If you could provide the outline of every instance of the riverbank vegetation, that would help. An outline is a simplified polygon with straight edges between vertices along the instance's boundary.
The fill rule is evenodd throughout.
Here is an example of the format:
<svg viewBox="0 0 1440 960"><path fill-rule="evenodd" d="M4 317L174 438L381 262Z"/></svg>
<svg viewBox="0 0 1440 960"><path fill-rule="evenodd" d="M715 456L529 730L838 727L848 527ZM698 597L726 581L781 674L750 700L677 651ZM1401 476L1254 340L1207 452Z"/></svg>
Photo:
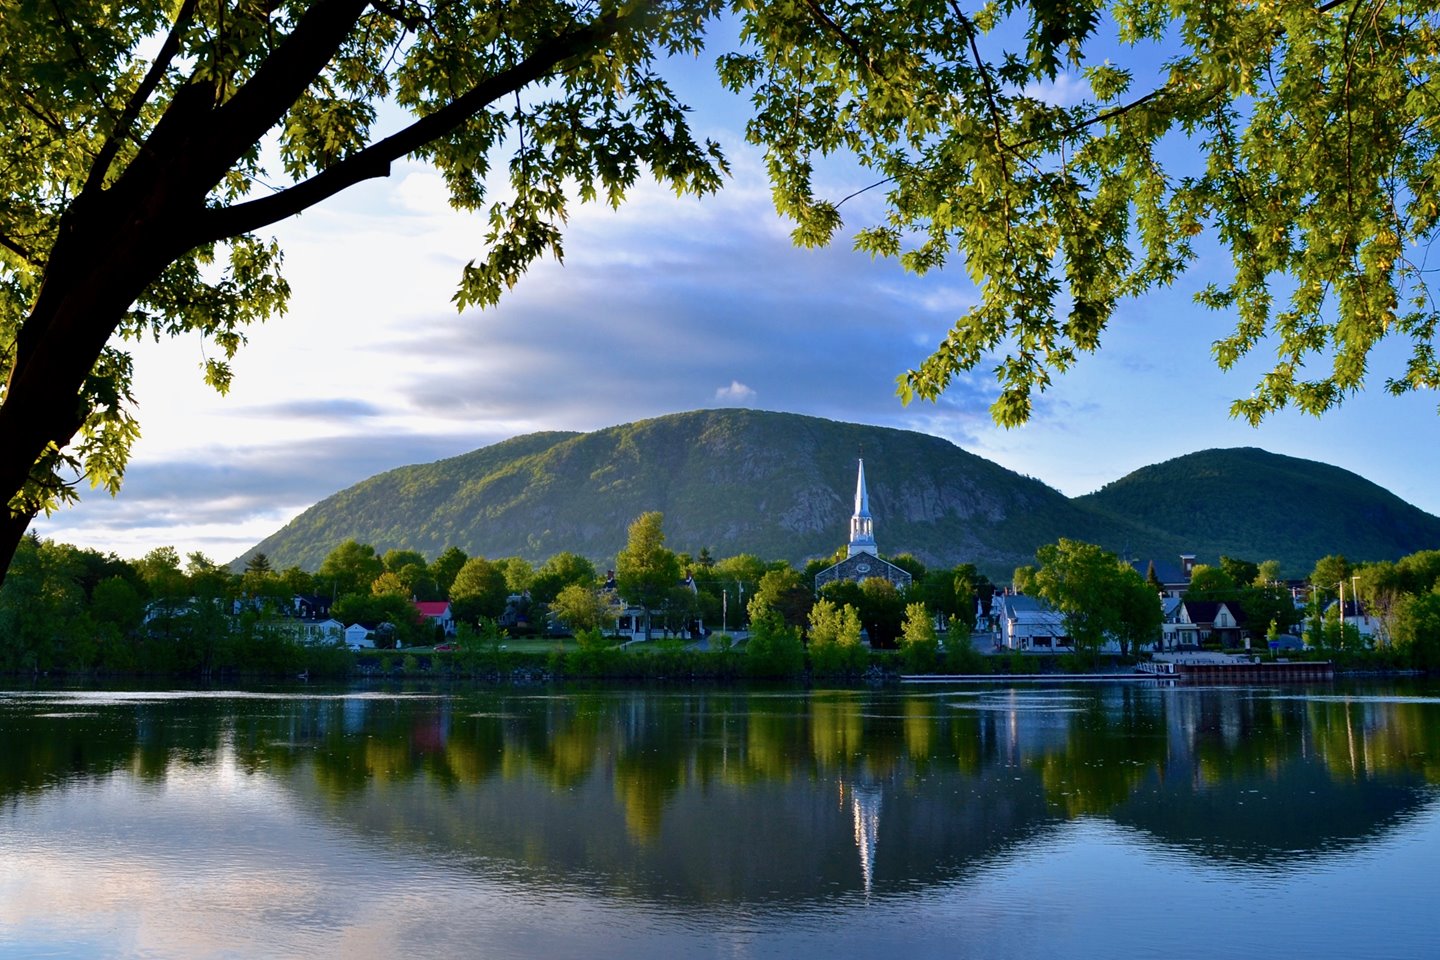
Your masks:
<svg viewBox="0 0 1440 960"><path fill-rule="evenodd" d="M235 573L194 552L183 561L173 548L160 548L135 561L27 536L0 593L0 672L16 675L123 676L210 678L410 676L460 680L563 678L627 679L874 679L904 674L1064 673L1122 668L1144 654L1162 627L1155 611L1136 601L1145 581L1094 547L1067 541L1040 550L1037 567L1018 570L1014 587L1049 599L1068 616L1102 610L1078 654L997 651L988 611L995 586L968 564L934 571L907 554L889 558L912 573L914 584L902 592L884 580L832 583L816 594L813 577L835 558L814 560L803 569L745 554L724 558L671 552L665 545L660 514L641 517L615 571L602 575L589 559L562 552L536 567L519 558L473 558L452 547L431 560L414 551L385 552L349 540L335 548L316 571L270 569L262 554ZM1305 647L1286 656L1332 659L1342 671L1440 670L1440 551L1423 551L1389 563L1351 564L1337 556L1320 561L1299 604L1269 565L1225 557L1218 567L1196 567L1188 599L1227 600L1249 611L1255 649L1288 630L1304 631ZM339 623L372 622L374 648L353 649L307 632L303 612L319 606ZM458 623L452 636L417 614L415 600L448 600ZM1118 656L1101 653L1100 636L1119 631L1127 641ZM1343 627L1332 600L1344 586L1348 615ZM621 601L627 590L643 603Z"/></svg>

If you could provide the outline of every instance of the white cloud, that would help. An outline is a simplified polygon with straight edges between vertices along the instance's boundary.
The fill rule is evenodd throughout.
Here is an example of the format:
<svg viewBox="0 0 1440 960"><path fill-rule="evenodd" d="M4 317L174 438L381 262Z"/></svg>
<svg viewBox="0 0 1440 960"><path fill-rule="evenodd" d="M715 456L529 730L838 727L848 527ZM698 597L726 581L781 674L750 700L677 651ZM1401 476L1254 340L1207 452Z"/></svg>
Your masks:
<svg viewBox="0 0 1440 960"><path fill-rule="evenodd" d="M1094 97L1086 79L1082 76L1068 73L1060 73L1053 80L1029 83L1023 89L1024 94L1055 107L1074 107Z"/></svg>
<svg viewBox="0 0 1440 960"><path fill-rule="evenodd" d="M715 402L738 405L747 405L753 403L757 395L755 390L737 380L732 380L728 386L717 389L715 393Z"/></svg>

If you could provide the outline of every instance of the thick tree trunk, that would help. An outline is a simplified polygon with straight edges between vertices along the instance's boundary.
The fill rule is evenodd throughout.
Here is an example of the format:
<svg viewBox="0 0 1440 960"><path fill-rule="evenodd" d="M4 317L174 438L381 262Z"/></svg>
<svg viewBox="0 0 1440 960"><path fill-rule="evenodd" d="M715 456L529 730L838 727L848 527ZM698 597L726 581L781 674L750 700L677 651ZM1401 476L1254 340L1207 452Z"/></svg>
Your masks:
<svg viewBox="0 0 1440 960"><path fill-rule="evenodd" d="M154 231L144 230L113 215L81 223L55 246L45 284L17 340L15 362L0 411L0 493L8 503L25 488L35 470L49 472L47 452L68 448L90 412L83 395L85 383L101 353L137 296L161 273L173 252L160 245ZM0 583L18 544L35 513L34 505L21 503L0 515Z"/></svg>

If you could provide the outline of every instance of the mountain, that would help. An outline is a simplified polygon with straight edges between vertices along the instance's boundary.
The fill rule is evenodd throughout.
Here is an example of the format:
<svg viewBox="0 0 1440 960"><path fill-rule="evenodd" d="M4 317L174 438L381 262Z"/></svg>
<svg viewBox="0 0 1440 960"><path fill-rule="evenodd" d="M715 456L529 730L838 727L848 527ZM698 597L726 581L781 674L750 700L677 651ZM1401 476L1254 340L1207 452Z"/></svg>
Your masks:
<svg viewBox="0 0 1440 960"><path fill-rule="evenodd" d="M911 553L932 567L970 561L992 577L1008 579L1016 566L1033 562L1035 548L1063 536L1085 540L1131 557L1173 560L1183 551L1213 564L1222 553L1251 560L1278 559L1286 575L1303 576L1326 553L1343 553L1352 560L1385 559L1440 545L1440 520L1344 469L1254 449L1208 450L1144 468L1073 501L1047 486L925 434L789 414L729 409L677 414L587 433L550 432L521 436L454 458L387 471L322 500L236 561L264 551L276 569L295 564L314 570L335 545L351 537L380 549L412 548L432 557L451 544L474 556L523 556L536 563L564 549L585 555L603 567L612 563L632 519L649 510L663 511L668 546L694 554L707 546L716 557L745 552L799 564L845 545L853 503L857 456L863 453L876 535L882 553Z"/></svg>
<svg viewBox="0 0 1440 960"><path fill-rule="evenodd" d="M1225 554L1255 561L1277 559L1288 576L1306 576L1320 557L1338 552L1353 561L1391 559L1419 550L1440 547L1440 519L1411 505L1380 486L1339 467L1271 453L1257 448L1208 449L1139 469L1074 502L1110 517L1141 523L1151 533L1190 544L1205 563Z"/></svg>
<svg viewBox="0 0 1440 960"><path fill-rule="evenodd" d="M1145 546L1173 556L1187 545L1076 504L1039 481L1014 473L931 435L789 414L727 409L676 414L583 434L543 433L518 437L459 457L387 471L324 499L239 559L264 551L277 569L294 563L313 570L337 543L352 537L382 551L403 546L433 556L451 544L487 557L518 555L537 562L566 549L608 565L624 543L629 522L649 509L663 511L668 546L693 553L707 546L717 557L742 552L800 563L845 545L853 505L857 455L863 451L877 539L884 553L910 552L932 566L969 562L1006 579L1017 565L1032 562L1036 547L1064 535L1116 548Z"/></svg>

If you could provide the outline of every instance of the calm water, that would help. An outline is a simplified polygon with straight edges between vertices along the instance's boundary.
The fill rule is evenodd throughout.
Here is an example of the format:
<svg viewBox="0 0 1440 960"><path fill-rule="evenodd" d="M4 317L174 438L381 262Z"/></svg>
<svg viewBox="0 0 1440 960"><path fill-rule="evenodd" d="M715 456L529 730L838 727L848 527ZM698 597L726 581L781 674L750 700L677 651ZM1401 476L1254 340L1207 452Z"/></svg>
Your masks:
<svg viewBox="0 0 1440 960"><path fill-rule="evenodd" d="M178 693L0 692L0 957L850 957L1040 958L1199 957L1440 957L1440 686L1206 689L1104 685L841 692Z"/></svg>

